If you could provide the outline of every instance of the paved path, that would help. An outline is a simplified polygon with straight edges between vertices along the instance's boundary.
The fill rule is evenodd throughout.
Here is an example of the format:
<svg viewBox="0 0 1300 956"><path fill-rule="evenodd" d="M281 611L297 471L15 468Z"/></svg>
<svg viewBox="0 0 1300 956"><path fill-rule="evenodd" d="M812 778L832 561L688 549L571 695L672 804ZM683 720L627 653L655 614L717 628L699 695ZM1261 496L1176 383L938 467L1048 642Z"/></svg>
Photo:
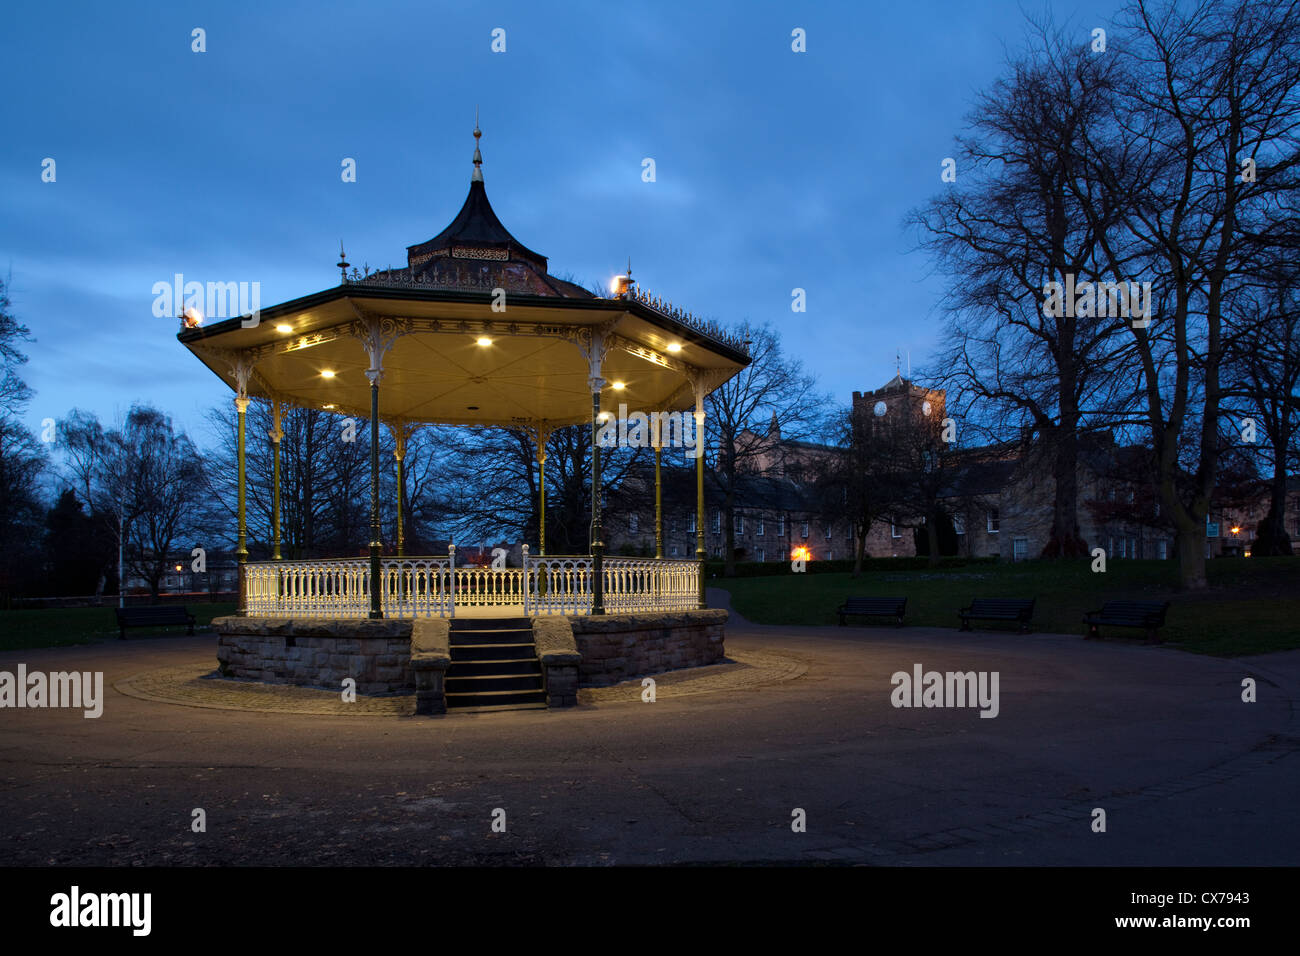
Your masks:
<svg viewBox="0 0 1300 956"><path fill-rule="evenodd" d="M0 669L104 670L107 699L100 720L58 710L0 710L0 864L219 864L839 862L895 865L978 864L1300 864L1300 830L1293 823L1300 787L1294 702L1300 694L1300 651L1227 661L1156 647L1083 641L1075 636L968 633L926 628L763 628L741 622L728 628L727 647L739 663L660 681L656 703L641 703L638 685L593 692L578 709L418 718L380 712L348 716L267 706L278 690L245 690L259 709L196 706L138 695L189 680L213 664L213 637L175 638L0 654ZM1001 714L982 720L976 710L893 708L890 675L919 663L927 670L998 670ZM1259 703L1240 701L1244 676L1258 679ZM1090 832L1093 807L1107 809L1107 833ZM191 809L206 810L207 833L191 832ZM806 811L807 833L790 831L795 808ZM506 810L506 833L490 830L495 808Z"/></svg>

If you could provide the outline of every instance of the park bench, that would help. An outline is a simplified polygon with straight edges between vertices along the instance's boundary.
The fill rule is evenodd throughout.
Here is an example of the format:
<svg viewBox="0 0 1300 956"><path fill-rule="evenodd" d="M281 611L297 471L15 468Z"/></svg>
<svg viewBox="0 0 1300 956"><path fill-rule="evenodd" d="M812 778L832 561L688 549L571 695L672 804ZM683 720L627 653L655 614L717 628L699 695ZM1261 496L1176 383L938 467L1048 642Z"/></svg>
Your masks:
<svg viewBox="0 0 1300 956"><path fill-rule="evenodd" d="M188 625L188 635L193 635L196 619L184 606L174 605L170 606L152 606L115 608L120 633L118 638L125 639L127 627L159 627L171 625Z"/></svg>
<svg viewBox="0 0 1300 956"><path fill-rule="evenodd" d="M903 597L849 597L837 610L840 626L844 626L846 615L893 618L901 626L903 622L907 599Z"/></svg>
<svg viewBox="0 0 1300 956"><path fill-rule="evenodd" d="M971 631L971 622L976 620L991 621L1006 621L1019 623L1021 632L1029 633L1036 599L982 598L975 598L968 607L961 608L958 613L962 622L961 631Z"/></svg>
<svg viewBox="0 0 1300 956"><path fill-rule="evenodd" d="M1164 625L1169 602L1145 601L1114 601L1105 603L1101 610L1088 612L1083 619L1088 628L1086 639L1100 638L1099 626L1126 627L1145 629L1148 642L1159 642L1158 629Z"/></svg>

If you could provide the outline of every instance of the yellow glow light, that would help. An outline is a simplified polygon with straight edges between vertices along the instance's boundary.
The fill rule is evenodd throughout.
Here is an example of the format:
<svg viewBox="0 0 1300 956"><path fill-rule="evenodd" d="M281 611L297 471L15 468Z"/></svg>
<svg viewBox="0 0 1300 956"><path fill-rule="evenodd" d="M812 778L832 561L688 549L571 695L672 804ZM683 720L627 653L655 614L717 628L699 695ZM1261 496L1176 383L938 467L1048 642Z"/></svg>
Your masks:
<svg viewBox="0 0 1300 956"><path fill-rule="evenodd" d="M332 370L322 370L320 374L325 378L334 378L336 373Z"/></svg>
<svg viewBox="0 0 1300 956"><path fill-rule="evenodd" d="M620 381L612 382L612 388L616 390L622 390L626 388L626 383Z"/></svg>
<svg viewBox="0 0 1300 956"><path fill-rule="evenodd" d="M485 347L493 344L493 339L486 337L479 337L476 341L477 345Z"/></svg>
<svg viewBox="0 0 1300 956"><path fill-rule="evenodd" d="M678 343L671 343L666 346L667 351L672 352L677 352L681 351L682 346Z"/></svg>

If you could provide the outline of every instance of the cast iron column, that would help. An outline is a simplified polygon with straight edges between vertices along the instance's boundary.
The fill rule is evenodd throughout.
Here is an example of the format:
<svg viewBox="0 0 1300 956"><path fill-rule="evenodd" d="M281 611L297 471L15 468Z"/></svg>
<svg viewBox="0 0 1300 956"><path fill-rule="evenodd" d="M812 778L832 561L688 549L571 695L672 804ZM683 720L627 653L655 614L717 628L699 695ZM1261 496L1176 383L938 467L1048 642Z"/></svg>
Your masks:
<svg viewBox="0 0 1300 956"><path fill-rule="evenodd" d="M656 560L662 560L663 556L662 492L661 483L661 447L657 441L654 450L655 498L655 516Z"/></svg>
<svg viewBox="0 0 1300 956"><path fill-rule="evenodd" d="M546 554L545 542L546 522L546 499L545 466L547 456L544 442L539 439L537 456L539 465L539 555L544 558Z"/></svg>
<svg viewBox="0 0 1300 956"><path fill-rule="evenodd" d="M246 526L246 463L245 454L246 412L249 402L245 396L234 399L237 409L237 533L238 609L241 614L247 611L246 565L248 556Z"/></svg>
<svg viewBox="0 0 1300 956"><path fill-rule="evenodd" d="M704 531L705 513L704 478L704 427L703 394L697 390L695 451L696 457L697 509L697 535L696 558L699 563L699 589L698 606L702 609L707 607L706 596L705 560L706 554Z"/></svg>
<svg viewBox="0 0 1300 956"><path fill-rule="evenodd" d="M273 498L272 502L273 560L282 560L281 547L281 470L280 445L283 435L280 422L279 406L277 401L275 405L275 419L274 426L270 433L270 437L273 444Z"/></svg>
<svg viewBox="0 0 1300 956"><path fill-rule="evenodd" d="M602 538L601 505L601 456L599 440L600 414L600 387L604 384L600 379L594 379L592 383L592 440L593 444L592 459L592 505L591 550L593 562L593 596L592 615L604 615L603 557L604 545Z"/></svg>
<svg viewBox="0 0 1300 956"><path fill-rule="evenodd" d="M404 557L403 499L404 495L404 448L395 449L397 485L396 516L396 552L399 557Z"/></svg>
<svg viewBox="0 0 1300 956"><path fill-rule="evenodd" d="M369 552L370 562L370 619L379 619L383 617L381 598L381 537L379 503L379 373L370 371L371 393L370 437L371 499L371 536Z"/></svg>

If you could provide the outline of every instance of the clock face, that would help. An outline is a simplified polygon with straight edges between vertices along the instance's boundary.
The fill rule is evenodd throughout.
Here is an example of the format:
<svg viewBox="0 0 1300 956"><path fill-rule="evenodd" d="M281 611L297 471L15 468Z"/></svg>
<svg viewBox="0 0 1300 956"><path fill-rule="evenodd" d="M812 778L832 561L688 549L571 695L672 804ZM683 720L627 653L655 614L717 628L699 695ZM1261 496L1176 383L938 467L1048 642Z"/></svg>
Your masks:
<svg viewBox="0 0 1300 956"><path fill-rule="evenodd" d="M876 417L883 417L887 411L887 407L886 403L882 401L878 401L875 405L873 410Z"/></svg>
<svg viewBox="0 0 1300 956"><path fill-rule="evenodd" d="M931 413L932 409L930 402L926 401L922 403L921 408L923 415L928 417Z"/></svg>

